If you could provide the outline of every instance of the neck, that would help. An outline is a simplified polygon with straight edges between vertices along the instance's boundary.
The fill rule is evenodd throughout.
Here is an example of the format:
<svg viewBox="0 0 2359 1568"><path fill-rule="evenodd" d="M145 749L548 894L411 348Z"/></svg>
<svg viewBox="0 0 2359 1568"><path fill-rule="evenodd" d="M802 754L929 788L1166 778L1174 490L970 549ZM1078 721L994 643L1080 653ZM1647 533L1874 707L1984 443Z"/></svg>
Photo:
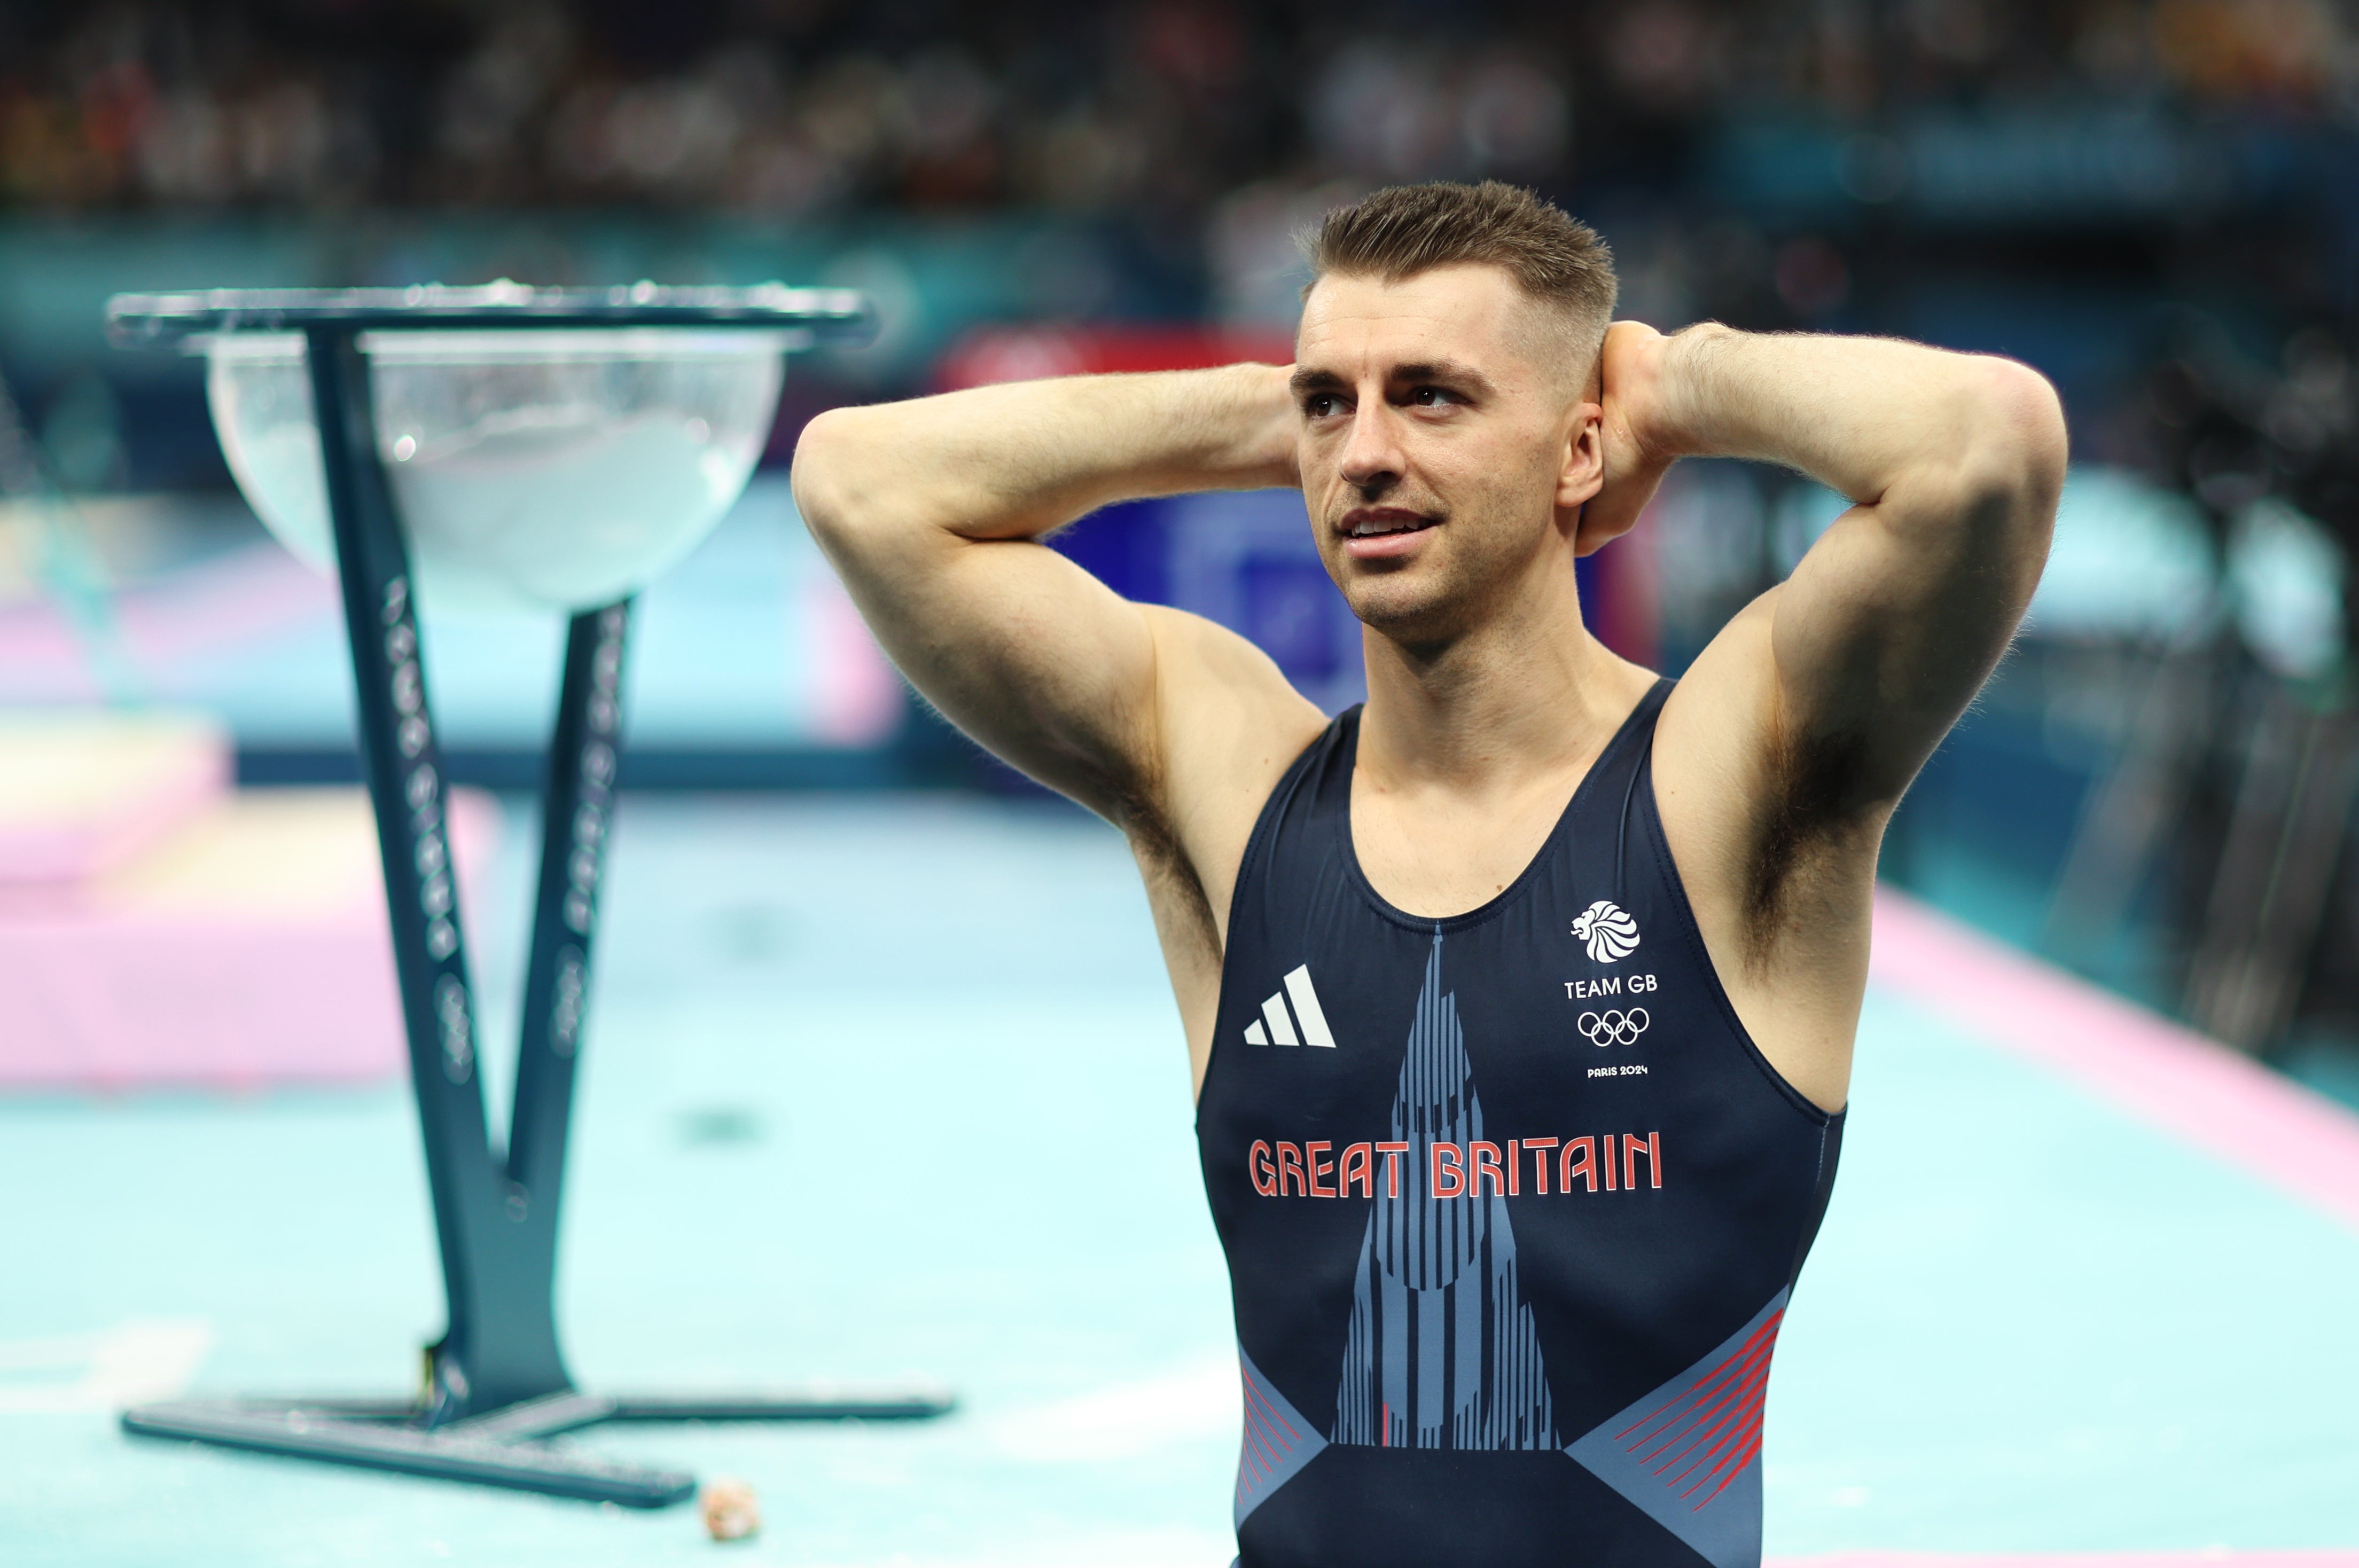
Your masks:
<svg viewBox="0 0 2359 1568"><path fill-rule="evenodd" d="M1357 766L1378 788L1404 791L1437 788L1462 795L1504 796L1585 765L1596 755L1653 677L1605 648L1584 626L1569 562L1536 577L1468 633L1437 648L1410 649L1364 626L1368 697L1360 729Z"/></svg>

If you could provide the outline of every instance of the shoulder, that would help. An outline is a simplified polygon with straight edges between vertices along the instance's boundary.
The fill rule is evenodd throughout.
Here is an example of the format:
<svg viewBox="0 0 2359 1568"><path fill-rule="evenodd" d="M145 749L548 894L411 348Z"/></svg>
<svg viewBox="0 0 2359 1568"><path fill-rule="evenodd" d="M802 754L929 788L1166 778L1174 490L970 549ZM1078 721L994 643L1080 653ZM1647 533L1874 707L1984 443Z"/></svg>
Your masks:
<svg viewBox="0 0 2359 1568"><path fill-rule="evenodd" d="M1172 850L1183 855L1222 924L1239 863L1260 810L1289 766L1321 733L1329 721L1318 708L1294 689L1269 656L1243 637L1201 617L1163 607L1143 607L1156 656L1154 815Z"/></svg>
<svg viewBox="0 0 2359 1568"><path fill-rule="evenodd" d="M1754 797L1768 785L1763 763L1770 744L1777 686L1771 646L1777 588L1757 597L1732 618L1683 673L1666 701L1656 732L1655 753L1658 793L1708 793L1716 804L1725 807Z"/></svg>
<svg viewBox="0 0 2359 1568"><path fill-rule="evenodd" d="M1201 616L1164 606L1139 606L1153 645L1156 662L1156 707L1158 719L1166 725L1183 725L1199 747L1272 738L1300 738L1287 761L1322 729L1327 721L1317 708L1294 688L1271 657L1244 637Z"/></svg>

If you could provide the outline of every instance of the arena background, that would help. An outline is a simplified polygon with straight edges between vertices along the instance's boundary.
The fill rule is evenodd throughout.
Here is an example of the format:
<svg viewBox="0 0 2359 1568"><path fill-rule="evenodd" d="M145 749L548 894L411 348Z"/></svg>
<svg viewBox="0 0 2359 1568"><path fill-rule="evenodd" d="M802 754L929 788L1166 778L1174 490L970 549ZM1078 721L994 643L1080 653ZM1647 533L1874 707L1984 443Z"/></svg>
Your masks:
<svg viewBox="0 0 2359 1568"><path fill-rule="evenodd" d="M1389 181L1496 177L1531 185L1600 228L1617 253L1625 314L1653 323L1889 334L2027 360L2062 392L2074 452L2052 563L2017 648L1906 800L1886 845L1885 881L1995 972L2077 977L2328 1098L2359 1107L2359 741L2348 560L2359 521L2359 8L2323 0L1860 0L1320 5L674 0L663 5L440 0L0 6L0 711L206 714L251 791L354 781L351 680L332 589L271 542L229 481L194 361L109 347L102 308L120 289L423 283L834 283L867 290L885 323L873 346L797 357L757 479L715 535L647 593L632 670L613 942L565 1289L591 1361L813 1376L915 1366L959 1383L973 1411L926 1436L697 1438L780 1500L762 1549L780 1562L1216 1561L1221 1510L1169 1503L1191 1486L1220 1503L1234 1433L1190 1357L1223 1355L1221 1285L1185 1141L1177 1034L1118 844L951 733L884 665L796 520L784 476L801 424L830 406L1059 372L1285 358L1303 275L1293 235L1330 206ZM435 1314L404 1092L388 1066L338 1089L14 1072L0 1115L0 1557L43 1562L539 1561L664 1560L694 1541L531 1502L125 1444L100 1409L128 1390L398 1379ZM2024 1281L1995 1349L1929 1368L1886 1472L1809 1449L1845 1429L1833 1394L1794 1417L1798 1459L1772 1475L1772 1552L2359 1548L2359 1426L2305 1384L2352 1386L2359 1236L2317 1206L2214 1213L2165 1141L2108 1164L2136 1212L2020 1217L2064 1198L1985 1168L1973 1130L1950 1120L1955 1161L1875 1192L1874 1143L1837 1202L1832 1280L1925 1244L1926 1209ZM961 1218L781 1183L827 1165L821 1109L901 1093L899 1061L935 1075L941 1116L1027 1103L1099 1119L1073 1138L1162 1162L1130 1209L1099 1190L993 1260ZM1266 493L1117 506L1060 540L1122 591L1206 612L1254 638L1329 709L1357 700L1357 630L1321 571L1294 495ZM1788 571L1842 503L1791 474L1698 462L1676 471L1642 530L1582 565L1593 620L1614 648L1675 674L1738 605ZM453 777L502 794L506 831L481 853L483 968L508 972L562 627L427 609L430 676ZM1892 1054L1896 1108L1964 1097L2001 1121L2044 1090L1922 1066L1966 1011L1872 998L1863 1091ZM2169 1384L2114 1474L2108 1436L2010 1449L2004 1407L2076 1377ZM2118 1244L2178 1303L2168 1334L2075 1271ZM1184 1463L1141 1441L1102 1388L1182 1410ZM1942 1444L1948 1398L1989 1416L1973 1464ZM92 1370L112 1344L179 1371L113 1383ZM1082 1469L1036 1497L995 1468L1025 1456ZM926 971L917 1014L865 1015L852 998L910 983ZM2017 1319L2047 1313L2072 1348L2016 1346ZM1117 1458L1027 1409L1065 1400ZM2212 1390L2113 1367L2135 1346ZM2267 1342L2272 1369L2238 1371L2221 1337ZM1097 1369L1063 1361L1082 1297ZM955 1043L1007 1055L984 1074Z"/></svg>

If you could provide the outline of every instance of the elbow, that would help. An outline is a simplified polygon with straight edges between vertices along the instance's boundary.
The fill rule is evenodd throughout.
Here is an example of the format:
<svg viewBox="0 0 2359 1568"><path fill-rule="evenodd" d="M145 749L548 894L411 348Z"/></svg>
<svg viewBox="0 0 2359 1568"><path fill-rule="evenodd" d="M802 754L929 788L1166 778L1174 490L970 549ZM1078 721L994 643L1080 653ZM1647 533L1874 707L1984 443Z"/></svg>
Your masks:
<svg viewBox="0 0 2359 1568"><path fill-rule="evenodd" d="M2040 373L2014 360L1986 360L1984 424L1992 449L1984 464L2012 498L2051 516L2063 483L2070 455L2069 434L2061 402L2052 384Z"/></svg>
<svg viewBox="0 0 2359 1568"><path fill-rule="evenodd" d="M1965 420L1968 438L1962 443L1955 477L1962 514L2003 517L2045 551L2069 462L2069 436L2061 403L2052 384L2040 373L2012 360L1976 357Z"/></svg>
<svg viewBox="0 0 2359 1568"><path fill-rule="evenodd" d="M789 483L796 506L808 530L822 543L841 535L850 515L857 509L849 479L847 410L836 409L822 412L807 423L798 439L790 468Z"/></svg>
<svg viewBox="0 0 2359 1568"><path fill-rule="evenodd" d="M871 468L861 456L861 409L830 407L805 426L795 442L795 461L787 475L802 524L829 554L837 554L874 505L864 477Z"/></svg>

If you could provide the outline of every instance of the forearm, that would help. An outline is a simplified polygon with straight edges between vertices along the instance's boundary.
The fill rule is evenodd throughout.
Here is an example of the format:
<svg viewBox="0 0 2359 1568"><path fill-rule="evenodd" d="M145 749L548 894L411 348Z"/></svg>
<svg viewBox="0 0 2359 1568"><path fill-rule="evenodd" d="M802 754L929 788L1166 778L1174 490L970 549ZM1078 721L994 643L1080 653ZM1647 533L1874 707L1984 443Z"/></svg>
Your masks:
<svg viewBox="0 0 2359 1568"><path fill-rule="evenodd" d="M1652 427L1645 437L1664 456L1726 456L1778 463L1799 470L1857 503L1874 505L1907 490L1932 491L1952 500L1958 491L2038 490L2060 474L2062 428L2052 391L2036 373L2007 360L1951 352L1892 340L1854 337L1747 334L1707 323L1662 341Z"/></svg>
<svg viewBox="0 0 2359 1568"><path fill-rule="evenodd" d="M864 523L942 529L973 540L1037 537L1101 505L1121 500L1202 490L1292 484L1294 412L1282 367L1235 365L1214 370L1060 379L992 386L896 404L834 410L811 422L798 449L794 483L807 516L838 524Z"/></svg>

